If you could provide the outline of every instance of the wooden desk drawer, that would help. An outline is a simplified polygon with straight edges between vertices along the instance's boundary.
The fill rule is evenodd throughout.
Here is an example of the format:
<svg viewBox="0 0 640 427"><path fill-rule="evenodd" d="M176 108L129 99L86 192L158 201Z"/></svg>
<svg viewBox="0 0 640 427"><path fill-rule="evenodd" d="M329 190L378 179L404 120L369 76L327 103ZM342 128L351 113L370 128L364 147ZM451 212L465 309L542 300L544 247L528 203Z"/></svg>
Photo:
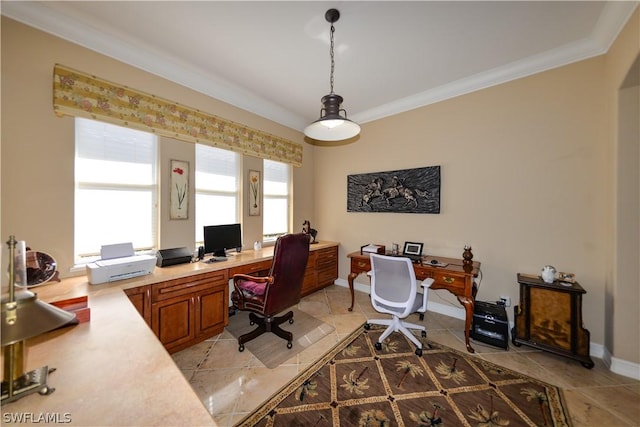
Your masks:
<svg viewBox="0 0 640 427"><path fill-rule="evenodd" d="M355 258L351 258L351 273L355 274L364 273L365 273L371 270L371 266L370 261L368 258L357 258L353 257Z"/></svg>
<svg viewBox="0 0 640 427"><path fill-rule="evenodd" d="M231 278L236 274L242 274L253 275L261 271L270 270L272 264L272 260L267 260L240 266L229 268L229 278Z"/></svg>
<svg viewBox="0 0 640 427"><path fill-rule="evenodd" d="M328 266L337 265L337 260L338 254L337 248L326 248L328 249L323 249L316 251L317 255L316 264L319 268Z"/></svg>
<svg viewBox="0 0 640 427"><path fill-rule="evenodd" d="M440 271L437 269L433 269L432 276L434 280L432 287L444 287L450 290L458 289L463 291L465 288L465 275L454 272L448 271Z"/></svg>
<svg viewBox="0 0 640 427"><path fill-rule="evenodd" d="M416 277L419 280L425 280L425 279L433 277L434 269L435 268L427 266L416 264L414 264L414 269Z"/></svg>
<svg viewBox="0 0 640 427"><path fill-rule="evenodd" d="M189 295L195 292L209 289L215 286L228 286L228 280L227 269L215 271L162 282L152 285L151 296L151 302L153 303L175 297L185 295Z"/></svg>

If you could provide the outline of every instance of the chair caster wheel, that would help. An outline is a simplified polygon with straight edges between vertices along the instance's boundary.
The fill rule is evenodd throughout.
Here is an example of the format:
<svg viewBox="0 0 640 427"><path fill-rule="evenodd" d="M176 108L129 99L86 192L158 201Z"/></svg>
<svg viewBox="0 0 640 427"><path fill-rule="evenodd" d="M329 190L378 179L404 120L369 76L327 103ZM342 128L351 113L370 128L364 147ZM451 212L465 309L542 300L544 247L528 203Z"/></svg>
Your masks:
<svg viewBox="0 0 640 427"><path fill-rule="evenodd" d="M290 349L292 348L292 342L290 341L288 342L287 343L287 348Z"/></svg>
<svg viewBox="0 0 640 427"><path fill-rule="evenodd" d="M375 345L375 349L379 351L382 350L382 344L380 342L376 342Z"/></svg>
<svg viewBox="0 0 640 427"><path fill-rule="evenodd" d="M255 322L251 321L250 322L250 326L256 325L255 324Z"/></svg>
<svg viewBox="0 0 640 427"><path fill-rule="evenodd" d="M427 335L426 331L422 331L421 333L421 337L424 338L428 337L427 336Z"/></svg>
<svg viewBox="0 0 640 427"><path fill-rule="evenodd" d="M424 319L424 313L420 313L419 316L420 321L423 321Z"/></svg>
<svg viewBox="0 0 640 427"><path fill-rule="evenodd" d="M54 392L55 390L56 389L48 386L44 386L37 392L41 395L48 395Z"/></svg>
<svg viewBox="0 0 640 427"><path fill-rule="evenodd" d="M420 357L421 357L423 353L422 349L418 348L417 350L416 348L415 354Z"/></svg>
<svg viewBox="0 0 640 427"><path fill-rule="evenodd" d="M371 326L369 323L365 323L364 325L364 329L366 330L370 330Z"/></svg>
<svg viewBox="0 0 640 427"><path fill-rule="evenodd" d="M294 323L294 319L292 318L288 320L289 324L293 324Z"/></svg>
<svg viewBox="0 0 640 427"><path fill-rule="evenodd" d="M239 345L239 349L238 347L239 352L243 352L245 348L243 344Z"/></svg>

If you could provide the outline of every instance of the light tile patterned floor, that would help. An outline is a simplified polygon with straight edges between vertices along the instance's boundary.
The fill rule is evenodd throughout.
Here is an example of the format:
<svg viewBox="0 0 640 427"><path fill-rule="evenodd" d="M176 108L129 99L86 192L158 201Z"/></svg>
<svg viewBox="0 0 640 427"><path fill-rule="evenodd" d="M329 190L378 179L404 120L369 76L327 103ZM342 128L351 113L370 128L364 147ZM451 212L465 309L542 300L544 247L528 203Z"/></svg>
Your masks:
<svg viewBox="0 0 640 427"><path fill-rule="evenodd" d="M175 361L219 426L232 426L264 401L342 338L364 323L367 318L380 317L372 308L367 294L356 292L356 301L353 312L346 310L351 302L348 289L335 285L303 298L298 305L300 309L334 326L334 332L275 369L267 369L247 350L240 353L235 339L226 332L173 355ZM594 358L595 367L588 371L578 362L524 346L517 348L510 344L509 351L472 341L476 356L558 386L562 388L574 427L593 426L640 426L640 382L610 372L600 359ZM429 339L464 352L464 321L435 313L428 312L424 319Z"/></svg>

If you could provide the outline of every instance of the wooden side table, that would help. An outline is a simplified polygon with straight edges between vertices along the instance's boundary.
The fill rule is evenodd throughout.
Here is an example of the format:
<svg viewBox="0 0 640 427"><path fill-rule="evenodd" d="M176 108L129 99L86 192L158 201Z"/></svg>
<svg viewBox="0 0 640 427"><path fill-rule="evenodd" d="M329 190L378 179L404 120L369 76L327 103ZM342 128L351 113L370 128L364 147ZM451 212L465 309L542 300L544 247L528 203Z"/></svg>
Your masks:
<svg viewBox="0 0 640 427"><path fill-rule="evenodd" d="M590 332L583 327L582 316L582 295L587 292L576 282L569 284L557 281L551 284L545 282L537 276L517 273L517 278L520 288L520 304L514 307L515 320L512 336L512 342L515 346L526 345L537 348L580 361L584 367L590 369L595 365L590 357Z"/></svg>

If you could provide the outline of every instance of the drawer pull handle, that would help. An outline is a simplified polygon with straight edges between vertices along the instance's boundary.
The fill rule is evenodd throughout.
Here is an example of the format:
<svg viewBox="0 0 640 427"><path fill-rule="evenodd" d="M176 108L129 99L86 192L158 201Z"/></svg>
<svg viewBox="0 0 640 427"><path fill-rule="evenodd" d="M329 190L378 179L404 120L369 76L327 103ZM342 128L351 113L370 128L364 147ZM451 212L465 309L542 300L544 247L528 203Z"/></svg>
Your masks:
<svg viewBox="0 0 640 427"><path fill-rule="evenodd" d="M357 266L362 268L367 266L367 263L363 262L359 262L358 264L359 265Z"/></svg>
<svg viewBox="0 0 640 427"><path fill-rule="evenodd" d="M444 282L448 283L449 284L453 283L455 280L455 278L451 277L445 277L447 276L443 277Z"/></svg>

